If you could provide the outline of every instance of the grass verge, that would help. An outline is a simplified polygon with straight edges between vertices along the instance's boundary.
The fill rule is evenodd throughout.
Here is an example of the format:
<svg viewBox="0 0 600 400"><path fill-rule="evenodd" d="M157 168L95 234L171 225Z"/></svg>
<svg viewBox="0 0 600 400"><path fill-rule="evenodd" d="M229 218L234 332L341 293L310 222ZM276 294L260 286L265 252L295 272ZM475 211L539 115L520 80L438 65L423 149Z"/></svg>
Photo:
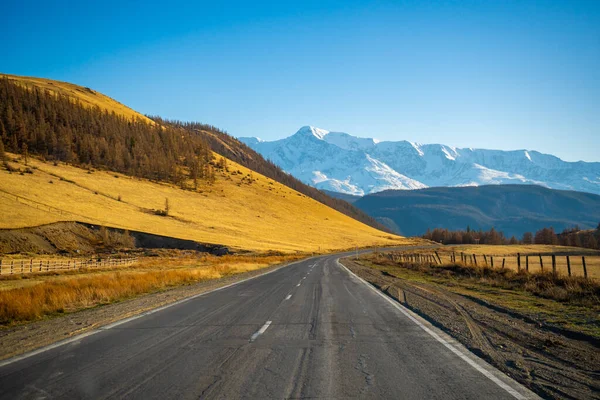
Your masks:
<svg viewBox="0 0 600 400"><path fill-rule="evenodd" d="M33 278L39 280L32 284L28 279L22 279L22 286L0 292L0 324L5 326L37 320L100 305L116 302L143 294L159 291L180 285L190 284L256 270L276 264L296 260L302 256L268 256L264 257L246 256L228 256L221 258L207 256L200 258L143 259L138 265L126 269L83 271L78 274L62 274ZM16 282L5 282L14 285Z"/></svg>
<svg viewBox="0 0 600 400"><path fill-rule="evenodd" d="M411 281L438 285L451 292L479 300L521 313L544 324L548 324L554 327L600 338L600 281L575 276L571 277L544 272L527 273L523 271L519 272L508 268L501 269L495 268L466 266L459 264L450 264L440 265L401 263L395 262L384 256L368 255L361 257L360 262L366 266L379 270L385 275Z"/></svg>

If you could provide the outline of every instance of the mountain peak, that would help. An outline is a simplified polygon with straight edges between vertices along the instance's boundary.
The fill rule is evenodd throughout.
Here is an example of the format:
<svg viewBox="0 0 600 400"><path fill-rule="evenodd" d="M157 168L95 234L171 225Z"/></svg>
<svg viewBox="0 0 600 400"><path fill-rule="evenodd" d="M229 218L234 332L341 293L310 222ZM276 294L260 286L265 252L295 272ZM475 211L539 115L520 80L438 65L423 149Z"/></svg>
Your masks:
<svg viewBox="0 0 600 400"><path fill-rule="evenodd" d="M296 135L300 135L304 136L307 135L311 135L315 137L320 140L323 140L326 135L330 133L329 131L311 126L306 125L300 128L296 133Z"/></svg>
<svg viewBox="0 0 600 400"><path fill-rule="evenodd" d="M502 184L535 184L557 189L576 190L600 194L600 163L569 163L552 156L528 150L505 151L468 148L458 148L441 144L423 144L406 141L389 141L379 142L369 138L353 136L342 132L328 131L311 126L304 126L292 137L276 141L259 143L255 141L248 144L255 150L299 179L318 188L353 193L370 193L386 189L410 189L426 187Z"/></svg>

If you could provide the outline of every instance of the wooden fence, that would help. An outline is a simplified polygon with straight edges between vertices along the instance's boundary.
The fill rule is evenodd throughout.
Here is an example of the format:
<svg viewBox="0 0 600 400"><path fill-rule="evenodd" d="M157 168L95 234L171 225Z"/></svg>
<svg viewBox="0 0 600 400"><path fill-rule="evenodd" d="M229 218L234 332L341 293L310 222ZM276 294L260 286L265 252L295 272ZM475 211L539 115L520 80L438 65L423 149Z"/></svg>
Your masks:
<svg viewBox="0 0 600 400"><path fill-rule="evenodd" d="M104 258L82 259L57 259L53 260L25 259L18 260L8 259L0 260L0 276L5 275L24 274L44 272L88 269L99 268L106 268L120 266L125 266L133 264L138 261L136 256L131 258Z"/></svg>
<svg viewBox="0 0 600 400"><path fill-rule="evenodd" d="M569 276L579 275L588 278L588 263L585 256L581 255L547 254L527 254L523 255L518 253L515 255L485 255L469 254L462 252L458 253L454 252L440 255L437 251L432 253L418 253L394 252L385 254L389 259L395 262L406 262L420 264L431 264L438 265L459 263L468 266L498 268L510 268L518 271L535 272L551 272L555 274L565 273Z"/></svg>

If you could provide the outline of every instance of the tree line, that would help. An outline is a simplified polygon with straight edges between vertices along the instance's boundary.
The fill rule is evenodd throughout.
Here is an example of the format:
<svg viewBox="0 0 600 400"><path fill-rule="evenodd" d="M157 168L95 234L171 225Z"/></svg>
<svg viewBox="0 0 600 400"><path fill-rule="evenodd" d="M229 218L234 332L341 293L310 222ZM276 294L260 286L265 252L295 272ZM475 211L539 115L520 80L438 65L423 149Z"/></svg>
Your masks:
<svg viewBox="0 0 600 400"><path fill-rule="evenodd" d="M129 175L180 184L187 179L197 180L210 177L214 172L211 165L212 157L210 146L200 137L191 134L185 130L148 122L141 119L130 119L96 107L88 107L69 97L34 87L22 87L6 78L0 79L0 140L5 150L26 155L31 153L48 160L63 161L74 165L88 167L102 167Z"/></svg>
<svg viewBox="0 0 600 400"><path fill-rule="evenodd" d="M581 230L578 226L564 230L557 234L552 227L545 227L535 232L525 232L521 238L519 239L514 236L510 238L505 237L504 233L493 228L487 231L480 230L476 231L468 227L464 230L451 231L442 228L428 229L422 238L445 244L483 244L496 245L519 244L539 244L558 245L589 248L592 249L600 249L600 222L596 229L586 230Z"/></svg>

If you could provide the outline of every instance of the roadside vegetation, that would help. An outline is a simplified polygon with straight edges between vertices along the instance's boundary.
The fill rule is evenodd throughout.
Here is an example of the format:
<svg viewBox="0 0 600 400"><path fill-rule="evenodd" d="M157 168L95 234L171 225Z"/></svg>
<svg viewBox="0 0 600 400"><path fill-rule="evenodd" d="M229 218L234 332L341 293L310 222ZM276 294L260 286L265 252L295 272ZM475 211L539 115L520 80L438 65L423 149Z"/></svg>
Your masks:
<svg viewBox="0 0 600 400"><path fill-rule="evenodd" d="M120 301L140 295L167 289L180 285L186 285L208 280L217 279L299 259L304 255L231 255L219 257L206 255L198 255L191 252L184 252L182 256L170 257L153 257L141 258L137 265L120 268L69 271L43 274L15 275L0 280L0 325L8 326Z"/></svg>
<svg viewBox="0 0 600 400"><path fill-rule="evenodd" d="M540 297L574 305L596 307L600 310L600 281L595 279L586 279L580 276L567 276L563 274L555 274L549 271L545 272L527 272L522 268L520 272L511 268L492 268L488 266L479 266L465 265L459 262L439 265L435 263L426 263L396 262L388 255L367 257L373 264L379 266L389 266L401 268L423 275L425 279L431 279L432 281L449 282L456 286L460 282L468 284L479 284L493 288L515 291L522 291Z"/></svg>

